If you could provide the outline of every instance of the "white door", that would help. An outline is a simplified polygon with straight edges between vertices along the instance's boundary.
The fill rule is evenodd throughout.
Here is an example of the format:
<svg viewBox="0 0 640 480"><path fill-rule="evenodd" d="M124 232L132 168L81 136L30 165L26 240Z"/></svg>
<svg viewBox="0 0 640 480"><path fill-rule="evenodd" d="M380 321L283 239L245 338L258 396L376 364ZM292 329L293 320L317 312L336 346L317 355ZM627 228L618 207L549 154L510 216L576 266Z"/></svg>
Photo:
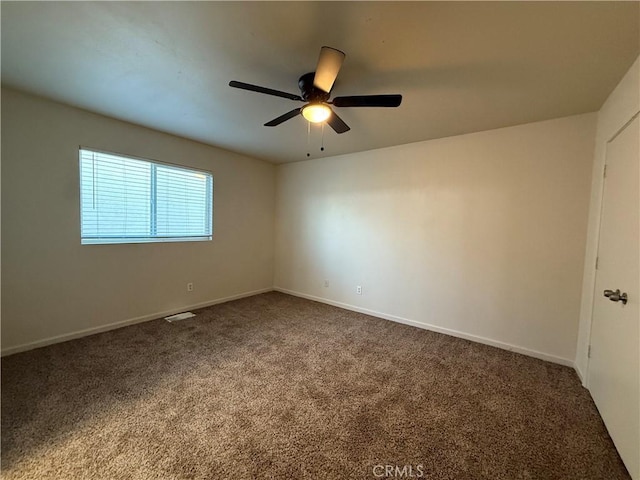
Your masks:
<svg viewBox="0 0 640 480"><path fill-rule="evenodd" d="M640 278L640 171L640 121L637 115L607 146L603 200L591 337L591 353L588 384L592 396L621 457L634 480L640 480L640 314L639 306ZM628 299L624 305L624 293Z"/></svg>

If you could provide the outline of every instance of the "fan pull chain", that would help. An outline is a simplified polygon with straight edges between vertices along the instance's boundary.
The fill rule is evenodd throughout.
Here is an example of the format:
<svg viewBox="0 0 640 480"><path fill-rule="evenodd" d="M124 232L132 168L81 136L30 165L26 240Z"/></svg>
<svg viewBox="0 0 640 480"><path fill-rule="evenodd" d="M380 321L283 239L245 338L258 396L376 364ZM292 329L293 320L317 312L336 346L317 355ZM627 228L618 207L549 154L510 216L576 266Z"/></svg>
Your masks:
<svg viewBox="0 0 640 480"><path fill-rule="evenodd" d="M307 157L310 157L310 152L309 154L310 148L310 137L311 123L309 122L307 122L307 148L308 152L307 153Z"/></svg>
<svg viewBox="0 0 640 480"><path fill-rule="evenodd" d="M324 135L325 125L324 121L321 125L321 151L324 151Z"/></svg>

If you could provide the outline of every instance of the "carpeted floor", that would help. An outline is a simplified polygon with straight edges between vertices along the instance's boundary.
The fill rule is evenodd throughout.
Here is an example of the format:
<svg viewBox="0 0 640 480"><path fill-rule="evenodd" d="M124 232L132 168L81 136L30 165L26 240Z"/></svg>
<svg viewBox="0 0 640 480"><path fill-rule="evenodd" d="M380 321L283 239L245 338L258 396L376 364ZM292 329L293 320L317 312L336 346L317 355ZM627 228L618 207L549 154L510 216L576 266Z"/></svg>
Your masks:
<svg viewBox="0 0 640 480"><path fill-rule="evenodd" d="M277 293L269 293L200 310L195 318L172 324L161 319L4 358L2 362L2 479L338 479L425 478L434 480L497 479L624 479L629 478L588 394L572 369L489 347Z"/></svg>

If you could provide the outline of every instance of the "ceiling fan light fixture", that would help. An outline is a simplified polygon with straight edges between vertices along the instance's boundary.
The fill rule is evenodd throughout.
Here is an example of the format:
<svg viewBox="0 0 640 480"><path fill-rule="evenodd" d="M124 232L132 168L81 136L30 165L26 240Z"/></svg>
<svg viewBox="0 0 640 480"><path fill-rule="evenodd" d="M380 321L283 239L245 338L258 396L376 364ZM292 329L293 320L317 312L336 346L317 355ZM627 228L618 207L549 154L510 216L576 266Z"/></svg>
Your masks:
<svg viewBox="0 0 640 480"><path fill-rule="evenodd" d="M331 109L327 105L316 103L312 104L309 104L302 108L302 114L305 119L312 123L320 123L327 120L331 115Z"/></svg>

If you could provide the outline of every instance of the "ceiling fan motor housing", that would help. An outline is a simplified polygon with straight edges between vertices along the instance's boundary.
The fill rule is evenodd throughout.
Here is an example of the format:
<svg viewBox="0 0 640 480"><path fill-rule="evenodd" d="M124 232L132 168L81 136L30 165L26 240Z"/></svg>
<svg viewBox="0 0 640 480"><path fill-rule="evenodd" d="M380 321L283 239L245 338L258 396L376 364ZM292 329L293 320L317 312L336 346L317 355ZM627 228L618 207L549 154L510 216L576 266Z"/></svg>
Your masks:
<svg viewBox="0 0 640 480"><path fill-rule="evenodd" d="M314 84L315 72L310 72L301 76L298 83L301 93L302 98L306 101L312 103L320 103L328 101L331 92L326 92L315 87Z"/></svg>

